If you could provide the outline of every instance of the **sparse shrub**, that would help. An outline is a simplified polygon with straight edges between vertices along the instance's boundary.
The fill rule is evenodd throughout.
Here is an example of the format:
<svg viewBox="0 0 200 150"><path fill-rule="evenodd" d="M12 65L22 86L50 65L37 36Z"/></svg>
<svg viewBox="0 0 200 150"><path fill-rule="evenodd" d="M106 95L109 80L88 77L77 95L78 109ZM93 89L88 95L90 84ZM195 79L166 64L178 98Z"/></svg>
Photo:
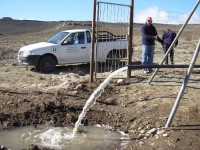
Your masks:
<svg viewBox="0 0 200 150"><path fill-rule="evenodd" d="M0 47L0 59L5 59L6 60L15 58L17 54L16 53L13 49L4 47Z"/></svg>

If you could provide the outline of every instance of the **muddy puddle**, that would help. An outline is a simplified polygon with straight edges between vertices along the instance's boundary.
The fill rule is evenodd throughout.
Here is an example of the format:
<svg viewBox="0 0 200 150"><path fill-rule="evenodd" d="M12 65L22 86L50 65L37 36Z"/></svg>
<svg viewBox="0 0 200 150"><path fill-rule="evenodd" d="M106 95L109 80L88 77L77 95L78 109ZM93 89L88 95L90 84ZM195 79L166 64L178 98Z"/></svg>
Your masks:
<svg viewBox="0 0 200 150"><path fill-rule="evenodd" d="M78 132L75 136L76 137L72 138L72 133L73 127L55 127L39 126L36 128L32 126L19 128L10 130L5 130L0 132L0 145L3 145L14 150L19 150L27 148L32 144L37 145L42 147L46 147L58 150L83 150L94 149L103 150L108 149L113 150L122 149L126 147L128 145L129 139L128 135L123 134L122 132L116 131L112 131L112 130L109 126L105 126L95 125L97 126L93 126L81 127Z"/></svg>

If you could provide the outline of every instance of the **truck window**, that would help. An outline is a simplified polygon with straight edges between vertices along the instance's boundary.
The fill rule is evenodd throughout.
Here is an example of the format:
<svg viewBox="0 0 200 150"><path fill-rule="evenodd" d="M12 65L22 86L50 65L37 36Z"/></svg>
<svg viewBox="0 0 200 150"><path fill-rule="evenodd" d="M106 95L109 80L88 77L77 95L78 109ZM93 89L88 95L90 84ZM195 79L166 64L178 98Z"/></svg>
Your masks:
<svg viewBox="0 0 200 150"><path fill-rule="evenodd" d="M50 43L52 43L57 44L65 38L69 33L67 32L59 32L59 33L55 35L47 41Z"/></svg>
<svg viewBox="0 0 200 150"><path fill-rule="evenodd" d="M87 43L91 43L91 36L89 31L86 31L87 41Z"/></svg>
<svg viewBox="0 0 200 150"><path fill-rule="evenodd" d="M85 39L84 32L79 32L77 37L78 39L78 44L84 44L85 43Z"/></svg>
<svg viewBox="0 0 200 150"><path fill-rule="evenodd" d="M68 45L79 44L84 44L85 42L84 32L76 32L78 33L73 33L68 36L63 43Z"/></svg>

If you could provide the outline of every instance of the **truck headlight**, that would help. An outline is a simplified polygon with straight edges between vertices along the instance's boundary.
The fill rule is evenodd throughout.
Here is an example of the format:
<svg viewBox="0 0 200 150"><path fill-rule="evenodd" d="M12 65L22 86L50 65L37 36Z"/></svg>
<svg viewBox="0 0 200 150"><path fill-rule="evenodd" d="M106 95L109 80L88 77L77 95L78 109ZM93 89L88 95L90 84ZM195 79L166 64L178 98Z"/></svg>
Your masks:
<svg viewBox="0 0 200 150"><path fill-rule="evenodd" d="M34 55L34 52L32 51L22 51L18 53L20 54L18 55L25 57L29 56L30 55Z"/></svg>
<svg viewBox="0 0 200 150"><path fill-rule="evenodd" d="M24 51L20 51L18 55L21 56L23 55Z"/></svg>

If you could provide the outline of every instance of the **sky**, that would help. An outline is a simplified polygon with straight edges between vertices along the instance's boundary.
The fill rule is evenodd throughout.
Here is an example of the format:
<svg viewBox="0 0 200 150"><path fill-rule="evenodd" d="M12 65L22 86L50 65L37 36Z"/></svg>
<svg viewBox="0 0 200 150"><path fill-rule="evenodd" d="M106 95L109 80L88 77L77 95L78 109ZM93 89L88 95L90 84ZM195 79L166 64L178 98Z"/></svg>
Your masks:
<svg viewBox="0 0 200 150"><path fill-rule="evenodd" d="M68 20L77 21L92 21L93 4L93 0L0 0L0 18L6 17L10 17L14 19L25 20L53 21L70 21ZM163 23L165 22L170 23L177 23L184 22L189 14L190 14L198 0L134 0L134 22L141 23L145 22L147 16L151 16L154 22ZM103 2L107 2L121 4L130 5L131 0L100 0ZM190 23L200 23L200 7L199 5L193 16L193 22Z"/></svg>

